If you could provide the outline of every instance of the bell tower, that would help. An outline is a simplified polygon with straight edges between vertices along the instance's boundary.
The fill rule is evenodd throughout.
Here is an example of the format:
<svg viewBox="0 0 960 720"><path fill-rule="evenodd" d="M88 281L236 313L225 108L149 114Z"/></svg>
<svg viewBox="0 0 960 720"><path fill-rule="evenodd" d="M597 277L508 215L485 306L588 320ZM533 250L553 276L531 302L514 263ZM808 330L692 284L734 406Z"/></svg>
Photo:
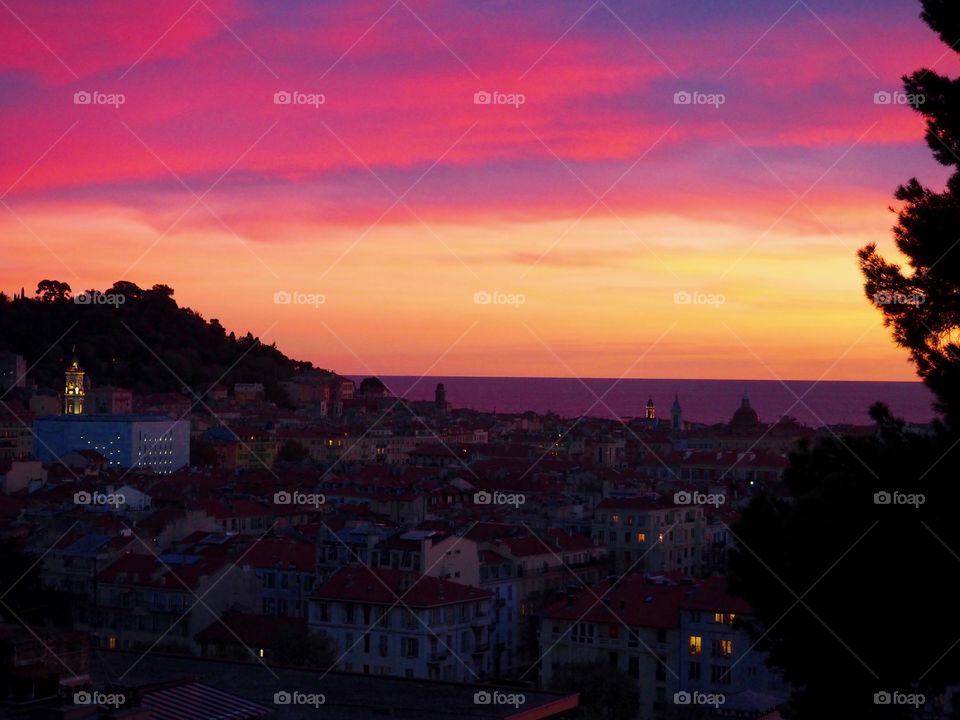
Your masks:
<svg viewBox="0 0 960 720"><path fill-rule="evenodd" d="M656 408L652 399L650 396L646 405L645 410L645 416L646 420L651 421L656 420Z"/></svg>
<svg viewBox="0 0 960 720"><path fill-rule="evenodd" d="M675 399L671 408L671 429L675 431L679 431L683 429L682 409L679 401L678 394L675 394Z"/></svg>
<svg viewBox="0 0 960 720"><path fill-rule="evenodd" d="M72 361L66 372L65 388L64 393L64 414L71 415L79 415L83 413L85 393L85 387L84 383L85 373L80 367L75 354Z"/></svg>

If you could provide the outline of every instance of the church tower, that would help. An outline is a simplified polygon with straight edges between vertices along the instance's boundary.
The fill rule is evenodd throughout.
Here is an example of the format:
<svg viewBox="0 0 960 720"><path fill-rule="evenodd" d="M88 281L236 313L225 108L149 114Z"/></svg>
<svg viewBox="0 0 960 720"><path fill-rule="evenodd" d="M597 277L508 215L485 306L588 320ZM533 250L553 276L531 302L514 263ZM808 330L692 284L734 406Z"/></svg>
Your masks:
<svg viewBox="0 0 960 720"><path fill-rule="evenodd" d="M656 409L651 396L646 405L645 412L645 416L646 420L651 421L656 421Z"/></svg>
<svg viewBox="0 0 960 720"><path fill-rule="evenodd" d="M80 367L75 355L66 373L66 378L64 394L64 414L71 415L79 415L83 413L85 390L84 383L85 373Z"/></svg>
<svg viewBox="0 0 960 720"><path fill-rule="evenodd" d="M678 394L675 394L675 399L671 408L671 429L675 431L679 431L683 429L682 409L678 398Z"/></svg>
<svg viewBox="0 0 960 720"><path fill-rule="evenodd" d="M445 388L443 383L437 383L435 390L435 406L441 410L446 411L447 407L446 394Z"/></svg>

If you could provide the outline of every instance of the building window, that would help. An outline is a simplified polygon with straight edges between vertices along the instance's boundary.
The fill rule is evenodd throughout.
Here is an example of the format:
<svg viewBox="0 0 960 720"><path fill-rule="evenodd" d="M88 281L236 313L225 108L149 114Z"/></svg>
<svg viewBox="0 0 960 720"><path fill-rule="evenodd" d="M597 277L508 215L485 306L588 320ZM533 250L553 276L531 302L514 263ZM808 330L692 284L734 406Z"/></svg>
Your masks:
<svg viewBox="0 0 960 720"><path fill-rule="evenodd" d="M403 657L410 658L417 658L419 655L419 643L417 638L402 638L401 645L401 653Z"/></svg>
<svg viewBox="0 0 960 720"><path fill-rule="evenodd" d="M730 685L732 682L732 676L730 668L714 665L711 669L711 679L712 683L722 685Z"/></svg>
<svg viewBox="0 0 960 720"><path fill-rule="evenodd" d="M728 658L732 656L732 640L722 639L713 641L713 657L719 657Z"/></svg>
<svg viewBox="0 0 960 720"><path fill-rule="evenodd" d="M619 514L614 514L611 516L611 520L612 524L616 524L615 525L620 523L620 518Z"/></svg>
<svg viewBox="0 0 960 720"><path fill-rule="evenodd" d="M689 679L694 680L701 680L701 663L697 661L689 663Z"/></svg>
<svg viewBox="0 0 960 720"><path fill-rule="evenodd" d="M718 613L720 612L714 614L714 622L718 624L732 625L734 623L736 616L734 613Z"/></svg>
<svg viewBox="0 0 960 720"><path fill-rule="evenodd" d="M691 656L700 656L702 652L702 637L693 635L689 639L689 652Z"/></svg>
<svg viewBox="0 0 960 720"><path fill-rule="evenodd" d="M646 533L644 532L638 532L636 535L636 539L637 543L645 543L646 541Z"/></svg>
<svg viewBox="0 0 960 720"><path fill-rule="evenodd" d="M591 623L578 622L574 627L572 635L572 641L587 644L593 644L595 632L595 626Z"/></svg>

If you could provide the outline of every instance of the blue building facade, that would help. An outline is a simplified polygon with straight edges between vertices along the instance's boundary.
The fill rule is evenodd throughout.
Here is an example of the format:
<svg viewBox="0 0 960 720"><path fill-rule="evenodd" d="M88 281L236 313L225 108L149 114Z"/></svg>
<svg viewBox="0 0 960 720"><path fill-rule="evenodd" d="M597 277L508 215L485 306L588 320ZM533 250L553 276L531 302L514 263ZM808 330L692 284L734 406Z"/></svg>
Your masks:
<svg viewBox="0 0 960 720"><path fill-rule="evenodd" d="M177 420L161 415L105 415L86 414L41 417L34 420L34 456L44 462L52 462L72 451L95 450L107 459L111 467L124 468L141 467L150 469L159 474L167 474L189 465L190 425L187 420Z"/></svg>

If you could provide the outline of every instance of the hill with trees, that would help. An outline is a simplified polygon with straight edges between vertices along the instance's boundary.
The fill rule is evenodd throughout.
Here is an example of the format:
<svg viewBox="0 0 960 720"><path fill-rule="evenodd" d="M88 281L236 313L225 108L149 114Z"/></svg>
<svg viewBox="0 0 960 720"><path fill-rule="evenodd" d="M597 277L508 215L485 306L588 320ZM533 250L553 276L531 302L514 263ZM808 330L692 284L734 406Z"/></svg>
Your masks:
<svg viewBox="0 0 960 720"><path fill-rule="evenodd" d="M45 279L39 283L33 299L22 292L13 297L0 293L0 350L22 354L30 367L29 382L42 387L60 388L64 371L74 353L92 381L100 386L111 385L128 388L140 393L206 389L217 383L264 382L268 398L284 406L289 402L278 383L289 378L295 371L312 369L311 363L290 359L273 344L267 345L250 333L240 336L226 330L216 319L206 320L198 311L177 305L172 287L158 284L146 290L123 280L104 291L90 290L75 294L67 283Z"/></svg>

